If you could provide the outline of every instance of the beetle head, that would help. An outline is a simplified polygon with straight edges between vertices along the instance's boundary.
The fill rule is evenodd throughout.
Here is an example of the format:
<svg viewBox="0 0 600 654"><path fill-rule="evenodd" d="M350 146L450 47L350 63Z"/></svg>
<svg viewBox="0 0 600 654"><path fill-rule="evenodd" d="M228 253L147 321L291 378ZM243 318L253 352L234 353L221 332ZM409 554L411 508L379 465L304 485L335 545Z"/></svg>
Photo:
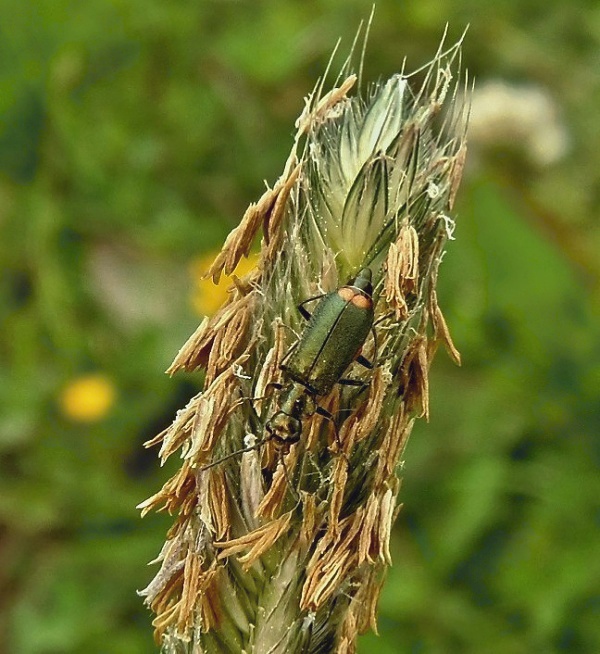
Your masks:
<svg viewBox="0 0 600 654"><path fill-rule="evenodd" d="M278 443L282 445L290 445L299 442L302 430L302 425L299 419L282 411L278 411L266 424L266 428L270 436Z"/></svg>
<svg viewBox="0 0 600 654"><path fill-rule="evenodd" d="M365 268L360 271L356 277L349 280L347 286L357 289L370 298L373 296L372 276L372 272L370 268Z"/></svg>

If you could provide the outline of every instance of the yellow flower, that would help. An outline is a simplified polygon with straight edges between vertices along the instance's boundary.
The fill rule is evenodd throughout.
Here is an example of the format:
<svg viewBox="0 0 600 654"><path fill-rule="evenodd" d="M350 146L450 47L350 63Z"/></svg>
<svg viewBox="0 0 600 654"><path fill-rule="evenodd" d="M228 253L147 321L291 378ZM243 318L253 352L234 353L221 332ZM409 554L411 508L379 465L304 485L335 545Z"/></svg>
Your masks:
<svg viewBox="0 0 600 654"><path fill-rule="evenodd" d="M60 408L64 415L74 421L81 422L95 422L105 417L115 403L116 391L113 383L107 376L100 374L90 374L71 381L62 391L59 398Z"/></svg>
<svg viewBox="0 0 600 654"><path fill-rule="evenodd" d="M194 288L191 295L190 301L195 312L202 316L214 314L227 298L227 291L232 285L232 277L222 274L218 284L214 283L211 278L202 278L209 268L217 254L212 254L194 259L189 266L190 274L194 281ZM243 277L256 267L258 260L258 254L250 254L249 258L242 258L233 273L238 277Z"/></svg>

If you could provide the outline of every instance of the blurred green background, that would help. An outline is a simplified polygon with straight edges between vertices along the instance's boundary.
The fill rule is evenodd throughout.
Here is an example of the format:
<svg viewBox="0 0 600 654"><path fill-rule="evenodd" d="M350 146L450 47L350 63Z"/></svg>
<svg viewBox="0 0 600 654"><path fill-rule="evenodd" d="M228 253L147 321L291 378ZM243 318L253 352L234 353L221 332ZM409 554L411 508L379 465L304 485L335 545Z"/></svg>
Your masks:
<svg viewBox="0 0 600 654"><path fill-rule="evenodd" d="M154 652L149 614L135 594L154 574L146 565L158 552L171 519L154 515L140 521L135 505L157 490L176 468L175 459L162 469L141 444L166 426L200 386L200 374L167 378L163 372L210 305L197 273L250 203L279 175L292 141L293 123L339 36L347 53L360 20L368 17L372 3L358 0L129 0L0 0L0 306L2 327L0 381L0 651L22 654ZM380 635L361 639L361 653L600 653L599 433L600 429L600 223L600 128L600 5L595 1L504 0L493 5L475 0L379 0L365 62L365 79L384 78L399 70L406 55L410 71L434 54L447 21L452 43L470 22L463 61L477 80L468 165L457 208L457 231L440 271L440 302L464 361L458 369L440 352L431 377L431 423L417 425L406 453L401 511L393 538L393 564L380 604Z"/></svg>

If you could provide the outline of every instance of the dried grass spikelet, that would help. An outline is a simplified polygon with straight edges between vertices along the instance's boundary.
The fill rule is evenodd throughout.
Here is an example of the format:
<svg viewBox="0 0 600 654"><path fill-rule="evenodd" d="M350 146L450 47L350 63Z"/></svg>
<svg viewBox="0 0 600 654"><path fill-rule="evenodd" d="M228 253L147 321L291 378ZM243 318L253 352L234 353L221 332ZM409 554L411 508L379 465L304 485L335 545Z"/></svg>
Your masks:
<svg viewBox="0 0 600 654"><path fill-rule="evenodd" d="M460 43L445 51L442 46L431 63L420 71L420 83L403 73L350 97L357 79L346 62L336 88L325 93L323 80L316 86L296 124L298 133L280 179L246 213L207 273L217 280L222 271L230 274L263 229L259 263L247 277L235 279L227 302L212 318L205 320L180 351L167 372L205 370L204 390L179 411L172 425L148 444L160 444L161 461L179 451L183 465L160 491L140 505L143 512L164 509L177 515L159 559L160 571L142 594L156 615L156 631L164 652L355 652L357 634L376 626L376 606L386 567L391 564L390 539L400 485L396 470L415 419L429 413L429 369L439 342L459 361L435 293L439 262L455 225L450 215L464 162L468 92L460 77L453 83L453 71L460 70ZM377 365L369 371L354 363L345 375L365 386L336 386L326 398L307 392L299 441L286 444L271 439L265 425L282 406L290 377L280 365L306 325L296 309L300 301L335 290L367 265L374 273L375 335L362 344L362 354Z"/></svg>
<svg viewBox="0 0 600 654"><path fill-rule="evenodd" d="M405 297L410 293L414 294L417 290L419 270L418 234L413 226L405 225L401 227L397 241L390 244L386 264L387 272L386 276L385 293L387 302L394 311L397 320L405 320L409 314L408 306Z"/></svg>
<svg viewBox="0 0 600 654"><path fill-rule="evenodd" d="M220 549L218 556L219 560L226 558L241 551L248 551L242 556L238 558L240 562L246 570L266 552L269 551L274 544L288 529L290 525L292 517L292 511L236 539L214 543L215 547Z"/></svg>
<svg viewBox="0 0 600 654"><path fill-rule="evenodd" d="M449 355L457 365L461 365L461 358L460 353L457 349L453 341L447 324L444 316L437 302L437 296L434 290L432 293L431 305L433 306L432 321L434 329L435 337L443 343Z"/></svg>
<svg viewBox="0 0 600 654"><path fill-rule="evenodd" d="M196 495L192 492L195 487L195 476L191 470L189 464L184 464L176 474L171 479L166 482L161 490L140 504L136 507L141 510L143 516L153 510L165 510L172 514L181 508L185 502Z"/></svg>
<svg viewBox="0 0 600 654"><path fill-rule="evenodd" d="M198 328L181 349L166 372L171 375L181 370L192 371L200 367L206 367L210 382L218 374L224 362L228 361L239 345L244 343L247 330L253 314L254 308L253 304L256 300L256 293L251 292L244 294L239 290L244 286L240 283L233 291L227 303L211 318L205 318ZM244 278L245 284L251 286L257 276L258 271Z"/></svg>
<svg viewBox="0 0 600 654"><path fill-rule="evenodd" d="M284 503L289 492L288 486L289 480L287 471L294 469L299 454L297 445L293 445L288 453L283 455L273 475L272 482L257 508L256 515L267 519L274 519L281 510Z"/></svg>
<svg viewBox="0 0 600 654"><path fill-rule="evenodd" d="M364 581L350 605L348 611L339 631L339 645L336 654L355 654L357 636L370 628L377 634L377 622L376 615L377 603L384 579L381 569L370 569Z"/></svg>
<svg viewBox="0 0 600 654"><path fill-rule="evenodd" d="M252 244L259 227L263 224L266 238L277 236L278 229L287 199L300 171L299 164L290 171L290 166L295 159L294 151L288 160L285 171L272 189L268 189L261 197L259 201L250 205L246 211L239 226L230 233L220 253L215 260L207 273L217 283L222 271L229 275L234 271L241 257L248 255Z"/></svg>

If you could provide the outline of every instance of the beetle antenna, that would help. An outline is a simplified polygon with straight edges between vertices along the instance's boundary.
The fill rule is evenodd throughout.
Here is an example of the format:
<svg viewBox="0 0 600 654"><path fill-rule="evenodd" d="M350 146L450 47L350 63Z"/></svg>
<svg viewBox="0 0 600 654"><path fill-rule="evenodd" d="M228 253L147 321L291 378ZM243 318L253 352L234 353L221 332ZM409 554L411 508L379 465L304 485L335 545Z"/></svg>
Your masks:
<svg viewBox="0 0 600 654"><path fill-rule="evenodd" d="M281 456L280 461L284 471L284 475L286 479L287 484L290 491L297 503L300 503L300 497L297 492L293 485L291 477L283 456Z"/></svg>
<svg viewBox="0 0 600 654"><path fill-rule="evenodd" d="M205 471L222 463L225 461L244 453L250 452L259 448L266 442L269 440L270 436L269 437L265 437L259 440L252 445L235 451L228 454L200 468L201 471Z"/></svg>

